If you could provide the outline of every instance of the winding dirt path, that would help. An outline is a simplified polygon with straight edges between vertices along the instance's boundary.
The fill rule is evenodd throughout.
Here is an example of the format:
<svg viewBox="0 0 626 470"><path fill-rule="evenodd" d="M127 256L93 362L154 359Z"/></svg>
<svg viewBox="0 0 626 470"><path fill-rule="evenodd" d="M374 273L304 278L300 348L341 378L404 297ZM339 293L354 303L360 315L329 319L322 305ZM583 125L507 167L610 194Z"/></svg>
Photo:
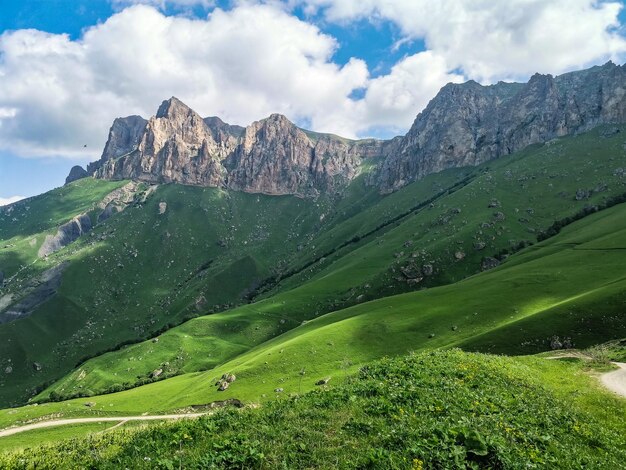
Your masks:
<svg viewBox="0 0 626 470"><path fill-rule="evenodd" d="M604 386L615 393L620 395L626 398L626 363L622 363L614 362L613 364L620 368L617 370L606 373L601 376L601 380Z"/></svg>
<svg viewBox="0 0 626 470"><path fill-rule="evenodd" d="M44 421L17 427L9 428L4 430L0 430L0 437L4 437L27 431L44 428L68 425L90 423L113 422L117 422L116 427L128 421L168 420L173 420L189 418L196 418L204 415L207 413L189 413L185 414L158 415L136 416L114 417L79 418Z"/></svg>

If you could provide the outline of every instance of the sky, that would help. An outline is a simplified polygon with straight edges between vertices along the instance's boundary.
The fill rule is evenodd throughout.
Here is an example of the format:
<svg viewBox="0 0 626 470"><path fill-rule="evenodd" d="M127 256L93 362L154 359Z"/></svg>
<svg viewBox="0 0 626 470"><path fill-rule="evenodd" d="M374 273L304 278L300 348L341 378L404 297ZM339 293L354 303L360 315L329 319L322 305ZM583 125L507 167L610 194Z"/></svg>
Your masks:
<svg viewBox="0 0 626 470"><path fill-rule="evenodd" d="M558 74L612 61L622 65L626 60L626 14L622 0L71 0L0 0L0 205L61 186L72 165L98 160L114 117L137 114L150 118L163 100L175 95L203 116L217 115L231 124L246 125L278 111L302 127L352 137L390 137L405 133L415 118L444 84L472 79L484 84L506 81L526 81L534 72Z"/></svg>

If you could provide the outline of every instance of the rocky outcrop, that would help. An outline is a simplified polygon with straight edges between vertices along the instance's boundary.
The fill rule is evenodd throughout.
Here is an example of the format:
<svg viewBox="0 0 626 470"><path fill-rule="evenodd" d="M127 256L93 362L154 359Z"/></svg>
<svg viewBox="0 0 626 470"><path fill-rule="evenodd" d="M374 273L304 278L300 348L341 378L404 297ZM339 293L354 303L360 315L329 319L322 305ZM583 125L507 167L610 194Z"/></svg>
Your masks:
<svg viewBox="0 0 626 470"><path fill-rule="evenodd" d="M66 177L65 184L66 185L72 182L86 177L90 175L89 174L85 169L78 165L72 167L68 176Z"/></svg>
<svg viewBox="0 0 626 470"><path fill-rule="evenodd" d="M216 142L209 128L200 116L175 97L163 102L155 116L149 120L143 131L137 148L121 158L105 161L95 173L96 177L110 179L132 179L157 183L175 182L206 186L218 186L223 185L225 174L220 162L231 150L223 143Z"/></svg>
<svg viewBox="0 0 626 470"><path fill-rule="evenodd" d="M204 118L205 123L210 129L214 139L218 142L226 141L230 139L234 139L235 146L240 137L242 137L245 131L244 127L236 125L231 125L222 121L219 117L214 116L210 117Z"/></svg>
<svg viewBox="0 0 626 470"><path fill-rule="evenodd" d="M248 192L272 194L293 194L303 196L315 196L321 192L338 189L358 175L362 159L380 157L385 147L384 142L373 139L354 141L331 135L303 131L282 115L274 114L245 128L228 124L216 117L202 118L178 99L172 97L161 105L156 115L147 122L135 147L131 138L128 121L116 120L108 138L116 141L107 145L101 161L89 167L97 178L114 179L130 179L158 183L175 182L185 184L228 188Z"/></svg>
<svg viewBox="0 0 626 470"><path fill-rule="evenodd" d="M63 272L70 263L66 261L49 269L27 282L20 292L19 299L17 302L13 302L12 295L9 299L8 305L4 305L0 301L0 324L10 322L31 315L37 307L51 298L55 295L61 283Z"/></svg>
<svg viewBox="0 0 626 470"><path fill-rule="evenodd" d="M47 235L42 245L38 251L38 256L43 257L47 256L61 249L74 241L84 234L92 230L92 223L88 214L81 214L59 227L55 235Z"/></svg>
<svg viewBox="0 0 626 470"><path fill-rule="evenodd" d="M97 170L106 162L117 158L136 150L148 122L143 118L135 115L122 118L116 118L109 132L108 138L101 157L99 161L91 163L87 168L87 173L91 175Z"/></svg>
<svg viewBox="0 0 626 470"><path fill-rule="evenodd" d="M99 223L106 220L115 214L126 209L127 206L133 202L138 189L138 184L132 181L127 184L111 192L100 201L97 206L101 211L98 215L97 222Z"/></svg>
<svg viewBox="0 0 626 470"><path fill-rule="evenodd" d="M332 191L344 185L357 175L363 155L362 150L374 153L368 145L324 134L306 133L280 114L274 114L268 118L254 123L246 128L242 142L224 164L229 171L227 185L230 189L277 195L284 194L294 194L302 196L315 196L321 191ZM380 151L382 145L375 148Z"/></svg>
<svg viewBox="0 0 626 470"><path fill-rule="evenodd" d="M501 82L491 86L482 86L472 81L462 84L447 84L417 117L413 125L400 144L397 152L390 153L380 168L378 183L384 192L392 191L426 175L449 168L474 165L517 151L531 144L546 142L556 137L587 131L600 124L624 122L626 118L626 69L609 62L603 66L557 76L535 74L527 84Z"/></svg>

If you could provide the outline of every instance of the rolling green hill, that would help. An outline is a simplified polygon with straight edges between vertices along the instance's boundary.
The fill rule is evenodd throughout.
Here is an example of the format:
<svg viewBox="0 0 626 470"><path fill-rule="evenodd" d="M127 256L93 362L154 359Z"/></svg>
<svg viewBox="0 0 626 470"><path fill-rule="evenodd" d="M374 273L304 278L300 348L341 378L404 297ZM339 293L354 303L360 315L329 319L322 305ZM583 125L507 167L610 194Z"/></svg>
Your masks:
<svg viewBox="0 0 626 470"><path fill-rule="evenodd" d="M386 355L400 355L413 351L457 347L511 354L532 353L550 349L553 338L570 339L574 346L583 347L626 336L622 312L626 296L626 280L622 268L626 254L622 246L626 228L626 206L622 204L588 217L565 228L561 234L516 254L500 267L451 285L384 298L327 314L301 325L203 373L191 373L130 390L101 397L96 408L101 411L120 411L137 413L140 406L147 406L150 411L164 412L174 408L229 398L258 402L276 397L275 389L281 388L286 393L296 393L314 388L315 382L326 377L340 377L370 361ZM186 345L197 364L215 342L206 330L206 322L219 322L225 313L194 320L164 334L162 341L145 343L95 359L54 387L61 394L69 384L90 383L89 365L104 373L93 374L100 383L116 383L120 377L129 376L126 369L147 362L148 371ZM223 373L235 373L239 379L226 391L220 392L212 385ZM85 399L45 405L50 411L80 409ZM252 326L239 329L245 333L255 331ZM252 307L244 307L248 313L252 313Z"/></svg>
<svg viewBox="0 0 626 470"><path fill-rule="evenodd" d="M467 353L451 350L377 361L362 368L355 376L308 394L277 400L259 409L224 410L200 419L134 429L120 429L38 448L28 448L0 456L0 466L7 469L36 468L299 468L376 468L413 469L436 468L621 468L626 457L626 445L624 441L626 410L620 400L601 390L582 370L582 364L534 357L512 358Z"/></svg>
<svg viewBox="0 0 626 470"><path fill-rule="evenodd" d="M299 326L323 314L388 294L419 290L406 303L412 307L432 298L442 306L433 312L434 321L445 321L443 330L458 326L455 342L470 335L477 348L492 348L509 353L535 352L547 348L551 335L573 337L574 333L603 341L603 332L585 334L572 316L572 332L566 319L562 327L551 331L535 328L532 338L516 334L515 344L493 346L488 339L476 337L478 330L461 328L448 290L421 291L421 287L447 284L479 272L482 258L513 249L523 240L532 240L555 220L626 190L619 171L616 175L612 156L620 152L619 141L598 138L598 134L592 133L545 147L531 149L509 160L499 161L490 168L479 168L474 176L453 172L435 175L389 196L342 222L333 225L313 240L317 253L307 249L286 269L296 273L263 294L264 299L236 309L195 319L158 337L158 344L151 340L88 361L44 393L45 398L52 390L63 396L99 393L144 383L153 371L163 369L164 375L210 369L296 326L295 335L317 323ZM530 311L567 307L555 305L575 295L591 291L591 286L615 275L599 264L600 275L588 281L583 277L589 263L605 255L610 266L619 250L561 252L562 248L551 241L537 245L504 264L511 269L521 260L546 259L563 264L559 272L525 264L518 272L533 266L530 274L523 273L515 283L493 284L494 288L470 302L479 310L485 301L505 319L505 313L497 311L511 295L511 289L521 285L527 290L505 308L508 316L523 324L523 315ZM558 175L582 174L591 152L598 160L597 171L586 176L587 186L607 188L591 195L589 200L576 201L575 192L585 185ZM599 240L601 235L613 236L613 242L619 245L621 234L612 234L621 224L616 216L607 223L598 222L586 228L593 231L587 240ZM481 328L489 328L493 319L482 316L471 321ZM619 316L610 321L602 321L608 331L623 324ZM331 253L330 247L351 236L356 240ZM432 186L443 182L456 189L449 194ZM438 334L425 348L446 340ZM430 277L422 274L427 264L433 268ZM421 340L408 342L411 348L421 347ZM582 278L574 284L567 278L571 274ZM503 214L505 220L494 222L494 214ZM424 279L416 284L406 275ZM393 213L399 219L386 225ZM499 270L484 274L489 280ZM373 303L359 308L371 310ZM459 284L449 289L466 289ZM463 259L457 259L456 253L463 253ZM614 286L618 294L620 286L618 281ZM467 301L461 296L459 306ZM583 272L573 271L578 265Z"/></svg>

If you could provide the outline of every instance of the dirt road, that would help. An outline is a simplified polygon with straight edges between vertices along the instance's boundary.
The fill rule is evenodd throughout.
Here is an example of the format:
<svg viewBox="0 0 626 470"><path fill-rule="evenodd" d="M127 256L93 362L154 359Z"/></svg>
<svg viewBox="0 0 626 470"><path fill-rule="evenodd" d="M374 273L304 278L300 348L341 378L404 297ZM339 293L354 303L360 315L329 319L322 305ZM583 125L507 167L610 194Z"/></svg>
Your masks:
<svg viewBox="0 0 626 470"><path fill-rule="evenodd" d="M8 436L27 431L51 427L88 423L117 422L121 424L128 421L171 420L199 417L207 413L188 413L186 414L158 415L138 416L110 417L80 418L52 420L50 421L43 421L26 425L0 430L0 437Z"/></svg>
<svg viewBox="0 0 626 470"><path fill-rule="evenodd" d="M601 376L601 380L604 386L610 390L626 398L626 363L621 363L613 362L620 369L610 372L606 373Z"/></svg>

